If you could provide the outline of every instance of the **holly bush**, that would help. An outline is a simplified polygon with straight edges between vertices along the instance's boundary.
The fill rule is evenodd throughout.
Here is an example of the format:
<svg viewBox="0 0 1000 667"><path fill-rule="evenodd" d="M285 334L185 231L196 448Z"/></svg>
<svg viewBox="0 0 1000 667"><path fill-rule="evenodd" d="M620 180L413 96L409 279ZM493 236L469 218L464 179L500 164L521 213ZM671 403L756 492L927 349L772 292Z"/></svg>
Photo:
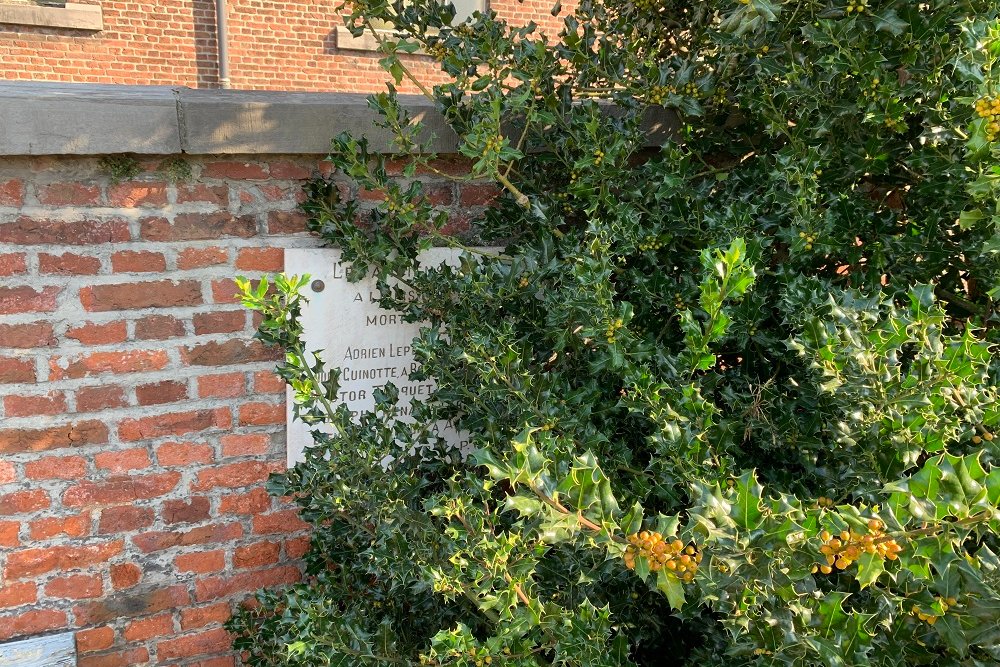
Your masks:
<svg viewBox="0 0 1000 667"><path fill-rule="evenodd" d="M570 11L554 6L564 25L558 36L507 23L488 12L455 26L453 6L430 0L353 0L347 22L359 35L374 25L392 83L370 99L398 152L392 165L361 136L338 136L328 160L360 189L385 193L374 209L340 196L332 177L311 183L307 205L312 230L351 262L351 278L375 277L383 305L424 326L413 344L420 367L409 379L432 379L437 389L403 418L394 385L378 391L376 408L355 418L337 399L337 368L305 349L299 321L305 278L284 276L244 291L244 303L264 315L259 337L287 351L278 372L294 389L298 416L316 428L305 462L271 480L273 493L293 497L314 530L303 584L263 593L231 622L236 646L253 665L996 665L1000 659L1000 467L997 462L1000 266L1000 75L1000 4L985 0L583 0ZM449 217L424 196L427 178L496 181L505 191L465 235L449 235ZM441 173L424 125L396 95L402 84L429 97L455 132L470 173ZM463 251L455 265L422 266L417 255L434 244ZM444 82L425 84L410 66L418 58L436 60ZM468 434L468 448L455 448L435 428L443 419Z"/></svg>

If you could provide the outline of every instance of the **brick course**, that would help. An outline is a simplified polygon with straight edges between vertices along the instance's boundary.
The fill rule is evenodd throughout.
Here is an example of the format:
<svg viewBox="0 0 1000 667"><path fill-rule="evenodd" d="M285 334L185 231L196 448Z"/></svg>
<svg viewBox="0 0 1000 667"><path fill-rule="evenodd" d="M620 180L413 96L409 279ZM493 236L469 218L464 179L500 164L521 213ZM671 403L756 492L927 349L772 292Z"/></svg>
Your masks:
<svg viewBox="0 0 1000 667"><path fill-rule="evenodd" d="M228 638L221 626L235 603L261 586L291 583L300 577L299 561L308 543L307 528L290 505L268 496L263 485L269 473L284 468L284 387L272 371L278 354L253 341L253 319L235 303L234 275L254 278L281 268L281 248L319 245L304 229L297 207L303 178L322 168L317 157L293 156L188 157L194 176L184 183L165 183L156 170L162 158L143 160L148 169L134 181L113 184L93 158L5 158L0 161L0 640L65 629L76 631L81 665L233 665ZM418 175L455 219L468 219L481 209L460 208L460 202L483 201L485 189L425 174ZM460 174L462 161L444 160L440 167Z"/></svg>

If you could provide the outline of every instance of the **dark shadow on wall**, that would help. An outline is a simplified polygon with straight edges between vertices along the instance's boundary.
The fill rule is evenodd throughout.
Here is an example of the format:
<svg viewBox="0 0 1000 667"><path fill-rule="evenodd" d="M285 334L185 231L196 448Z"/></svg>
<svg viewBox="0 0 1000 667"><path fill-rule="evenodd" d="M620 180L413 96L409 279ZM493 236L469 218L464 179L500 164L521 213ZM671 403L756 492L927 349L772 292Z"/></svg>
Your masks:
<svg viewBox="0 0 1000 667"><path fill-rule="evenodd" d="M195 55L197 78L196 88L219 88L218 50L217 37L215 4L214 0L194 0L192 4L195 47Z"/></svg>

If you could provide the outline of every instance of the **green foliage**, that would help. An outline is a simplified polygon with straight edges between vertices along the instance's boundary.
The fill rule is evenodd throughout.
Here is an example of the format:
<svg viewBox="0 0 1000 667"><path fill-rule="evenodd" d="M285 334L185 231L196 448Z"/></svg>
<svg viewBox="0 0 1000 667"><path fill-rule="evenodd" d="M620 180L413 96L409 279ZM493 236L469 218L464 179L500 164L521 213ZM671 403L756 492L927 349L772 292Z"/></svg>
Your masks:
<svg viewBox="0 0 1000 667"><path fill-rule="evenodd" d="M173 156L164 160L159 166L158 171L164 175L168 180L175 183L191 180L193 173L190 163L184 157L178 156Z"/></svg>
<svg viewBox="0 0 1000 667"><path fill-rule="evenodd" d="M502 248L484 254L445 234L449 218L424 198L424 173L438 176L423 124L401 106L393 88L371 98L406 165L396 178L362 137L338 136L329 160L362 188L387 193L373 209L337 198L332 181L312 182L307 207L313 231L343 250L353 277L376 276L383 305L425 324L413 344L421 367L411 378L431 378L438 389L402 420L395 387L385 386L374 410L355 419L337 402L337 371L304 349L298 317L305 278L277 278L272 289L244 285L244 304L264 314L259 336L288 353L278 372L294 387L299 418L317 426L306 462L271 480L274 494L294 496L315 531L304 584L259 594L260 606L233 619L236 645L253 665L660 665L666 654L681 665L993 665L1000 661L1000 475L994 431L1000 418L997 296L1000 292L999 146L998 5L985 0L829 2L760 0L709 2L583 1L553 37L482 14L453 27L453 7L430 1L355 0L349 23L360 35L376 19L396 28L376 35L395 85L407 78L433 100L457 134L473 178L499 182L507 193L474 224L475 242ZM448 81L429 88L413 77L403 56L419 49L437 60ZM416 255L433 244L465 249L461 265L421 267ZM644 121L676 117L676 132L662 147L649 148ZM472 451L456 451L436 434L440 419L468 432Z"/></svg>
<svg viewBox="0 0 1000 667"><path fill-rule="evenodd" d="M123 154L118 155L110 155L102 157L99 161L98 166L101 172L110 177L113 183L118 183L124 181L133 179L141 173L141 168L137 160L133 157Z"/></svg>

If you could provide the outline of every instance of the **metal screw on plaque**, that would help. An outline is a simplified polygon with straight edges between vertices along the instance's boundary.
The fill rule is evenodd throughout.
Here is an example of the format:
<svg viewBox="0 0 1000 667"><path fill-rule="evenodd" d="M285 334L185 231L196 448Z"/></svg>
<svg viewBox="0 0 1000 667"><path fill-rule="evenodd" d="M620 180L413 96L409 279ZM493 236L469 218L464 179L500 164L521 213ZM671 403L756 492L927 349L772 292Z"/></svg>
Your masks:
<svg viewBox="0 0 1000 667"><path fill-rule="evenodd" d="M316 280L312 281L311 286L312 290L317 293L322 292L325 288L325 283L321 280Z"/></svg>

